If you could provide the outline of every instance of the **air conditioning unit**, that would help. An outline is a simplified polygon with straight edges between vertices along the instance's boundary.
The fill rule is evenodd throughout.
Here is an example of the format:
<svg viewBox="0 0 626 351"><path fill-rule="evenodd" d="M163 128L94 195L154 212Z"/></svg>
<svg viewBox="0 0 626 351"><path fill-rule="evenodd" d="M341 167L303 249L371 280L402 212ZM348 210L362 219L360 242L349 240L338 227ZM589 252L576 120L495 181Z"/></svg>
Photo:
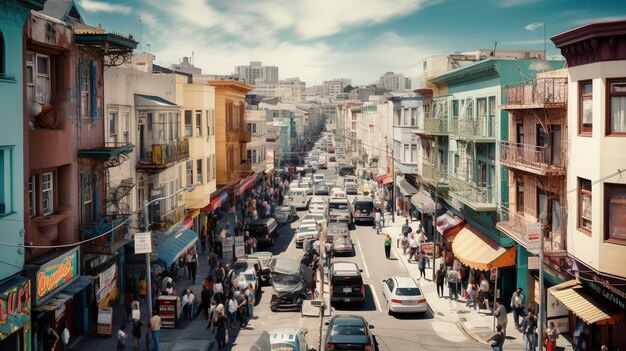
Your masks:
<svg viewBox="0 0 626 351"><path fill-rule="evenodd" d="M146 123L146 117L139 117L138 120L138 125L145 125Z"/></svg>

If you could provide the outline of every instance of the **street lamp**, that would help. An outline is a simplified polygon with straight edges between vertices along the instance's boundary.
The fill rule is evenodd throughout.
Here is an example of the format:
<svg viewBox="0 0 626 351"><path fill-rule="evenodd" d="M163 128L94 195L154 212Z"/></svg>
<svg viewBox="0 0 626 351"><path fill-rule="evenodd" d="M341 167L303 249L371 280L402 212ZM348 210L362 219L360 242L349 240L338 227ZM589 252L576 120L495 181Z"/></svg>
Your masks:
<svg viewBox="0 0 626 351"><path fill-rule="evenodd" d="M188 187L179 189L179 190L168 196L160 197L147 202L144 205L143 213L144 217L144 230L149 233L149 227L148 206L155 203L171 198L183 192L190 192L194 190L195 186L190 186ZM147 287L146 292L147 296L148 316L148 321L152 316L152 281L150 263L150 252L145 253L146 277L146 283ZM151 331L146 333L146 337L147 349L151 351Z"/></svg>

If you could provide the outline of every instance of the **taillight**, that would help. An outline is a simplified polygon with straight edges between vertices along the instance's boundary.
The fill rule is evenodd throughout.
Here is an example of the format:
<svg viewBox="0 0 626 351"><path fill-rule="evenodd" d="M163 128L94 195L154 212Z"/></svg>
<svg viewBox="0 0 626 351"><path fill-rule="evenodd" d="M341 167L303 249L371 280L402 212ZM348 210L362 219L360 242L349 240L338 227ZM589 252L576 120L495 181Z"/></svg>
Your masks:
<svg viewBox="0 0 626 351"><path fill-rule="evenodd" d="M266 234L265 237L265 239L269 239L269 235Z"/></svg>
<svg viewBox="0 0 626 351"><path fill-rule="evenodd" d="M420 299L419 298L418 303L426 303L426 299Z"/></svg>
<svg viewBox="0 0 626 351"><path fill-rule="evenodd" d="M373 345L371 344L366 344L364 350L367 351L373 351L374 349Z"/></svg>
<svg viewBox="0 0 626 351"><path fill-rule="evenodd" d="M335 349L335 345L331 343L327 343L326 346L326 350L333 350Z"/></svg>
<svg viewBox="0 0 626 351"><path fill-rule="evenodd" d="M364 297L365 293L365 287L362 283L361 288L361 293Z"/></svg>
<svg viewBox="0 0 626 351"><path fill-rule="evenodd" d="M333 290L333 285L331 284L333 283L329 284L329 293L332 294Z"/></svg>
<svg viewBox="0 0 626 351"><path fill-rule="evenodd" d="M391 303L393 303L400 304L401 302L401 300L397 299L391 299Z"/></svg>

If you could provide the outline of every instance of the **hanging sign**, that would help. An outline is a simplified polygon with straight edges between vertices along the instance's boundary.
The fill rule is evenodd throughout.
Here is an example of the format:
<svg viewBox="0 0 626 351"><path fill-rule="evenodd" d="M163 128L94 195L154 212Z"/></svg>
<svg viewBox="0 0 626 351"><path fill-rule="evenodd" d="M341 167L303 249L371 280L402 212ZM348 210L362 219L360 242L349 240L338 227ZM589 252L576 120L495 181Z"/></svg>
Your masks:
<svg viewBox="0 0 626 351"><path fill-rule="evenodd" d="M233 239L235 239L235 257L238 258L243 257L245 254L245 246L244 237L242 236L237 236Z"/></svg>
<svg viewBox="0 0 626 351"><path fill-rule="evenodd" d="M134 240L135 250L135 254L139 254L152 253L152 241L151 232L141 232L139 233L135 233Z"/></svg>
<svg viewBox="0 0 626 351"><path fill-rule="evenodd" d="M104 335L112 335L112 315L113 311L112 307L98 307L97 322L97 334Z"/></svg>
<svg viewBox="0 0 626 351"><path fill-rule="evenodd" d="M52 293L59 290L63 287L74 281L79 275L79 248L75 248L48 262L40 267L35 276L35 304L38 305L53 295Z"/></svg>

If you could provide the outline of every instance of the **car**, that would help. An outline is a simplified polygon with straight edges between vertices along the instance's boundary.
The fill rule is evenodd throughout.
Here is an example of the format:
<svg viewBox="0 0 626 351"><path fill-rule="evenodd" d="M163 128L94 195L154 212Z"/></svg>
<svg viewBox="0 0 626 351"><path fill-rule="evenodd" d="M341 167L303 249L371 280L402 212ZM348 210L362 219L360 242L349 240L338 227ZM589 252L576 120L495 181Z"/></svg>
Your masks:
<svg viewBox="0 0 626 351"><path fill-rule="evenodd" d="M352 240L350 236L350 231L349 227L347 223L339 222L332 222L328 224L326 237L331 241L335 255L342 254L352 254L353 250L353 244Z"/></svg>
<svg viewBox="0 0 626 351"><path fill-rule="evenodd" d="M313 195L329 195L329 187L325 183L321 182L317 184L316 184L313 191Z"/></svg>
<svg viewBox="0 0 626 351"><path fill-rule="evenodd" d="M318 183L322 182L326 179L324 174L314 174L313 177L313 181L314 183Z"/></svg>
<svg viewBox="0 0 626 351"><path fill-rule="evenodd" d="M261 265L261 282L269 282L270 276L270 270L269 266L271 261L273 258L273 254L268 251L258 251L241 258L253 258L258 259Z"/></svg>
<svg viewBox="0 0 626 351"><path fill-rule="evenodd" d="M287 194L285 203L289 205L293 205L297 209L306 209L308 205L309 199L308 192L308 188L290 188Z"/></svg>
<svg viewBox="0 0 626 351"><path fill-rule="evenodd" d="M357 302L362 303L365 299L365 286L361 274L362 270L353 262L336 261L331 264L329 270L329 280L330 302Z"/></svg>
<svg viewBox="0 0 626 351"><path fill-rule="evenodd" d="M324 185L325 184L330 188L331 188L336 185L336 182L338 182L334 179L325 179L324 181Z"/></svg>
<svg viewBox="0 0 626 351"><path fill-rule="evenodd" d="M232 280L234 288L235 287L247 288L251 283L254 291L256 292L259 285L259 281L258 276L255 271L253 267L248 267L245 271L237 270L233 269L234 274Z"/></svg>
<svg viewBox="0 0 626 351"><path fill-rule="evenodd" d="M326 212L326 201L324 198L317 196L313 196L310 201L308 209L310 213L323 214L327 213Z"/></svg>
<svg viewBox="0 0 626 351"><path fill-rule="evenodd" d="M327 217L329 222L336 221L348 222L352 222L352 216L350 208L350 204L347 198L332 198L328 200L327 213Z"/></svg>
<svg viewBox="0 0 626 351"><path fill-rule="evenodd" d="M369 197L359 196L354 199L352 204L353 218L354 222L373 222L375 218L375 208L373 200Z"/></svg>
<svg viewBox="0 0 626 351"><path fill-rule="evenodd" d="M302 219L303 222L310 219L314 219L318 223L321 225L326 224L327 220L325 215L322 213L307 213Z"/></svg>
<svg viewBox="0 0 626 351"><path fill-rule="evenodd" d="M288 204L277 207L275 210L274 217L278 224L284 224L289 223L293 221L298 218L296 207L292 204Z"/></svg>
<svg viewBox="0 0 626 351"><path fill-rule="evenodd" d="M318 239L320 235L320 231L317 222L312 225L306 225L298 227L295 234L295 241L296 247L302 247L303 243L306 239Z"/></svg>
<svg viewBox="0 0 626 351"><path fill-rule="evenodd" d="M310 285L311 281L310 273L305 272L301 264L301 259L278 258L274 258L270 264L271 276L271 281L273 289L272 296L270 302L270 308L272 312L283 310L300 310L302 303L307 297L307 290Z"/></svg>
<svg viewBox="0 0 626 351"><path fill-rule="evenodd" d="M331 199L332 198L347 198L347 195L343 188L339 187L333 187L330 192Z"/></svg>
<svg viewBox="0 0 626 351"><path fill-rule="evenodd" d="M376 349L373 335L371 333L371 329L375 329L373 325L368 324L362 316L352 315L334 315L330 321L325 323L328 326L324 341L324 351L345 350L356 350L373 351Z"/></svg>
<svg viewBox="0 0 626 351"><path fill-rule="evenodd" d="M248 230L249 234L256 239L259 245L266 244L273 245L276 237L278 233L278 224L274 218L268 218L264 219L258 219L251 222L248 226Z"/></svg>
<svg viewBox="0 0 626 351"><path fill-rule="evenodd" d="M339 172L338 172L340 176L353 175L355 175L354 167L350 165L341 165L339 168Z"/></svg>
<svg viewBox="0 0 626 351"><path fill-rule="evenodd" d="M421 288L417 282L411 277L391 277L382 281L382 294L387 302L389 314L396 313L425 313L428 309L428 304L426 299L422 292Z"/></svg>
<svg viewBox="0 0 626 351"><path fill-rule="evenodd" d="M347 176L345 177L344 178L344 188L347 194L357 194L358 192L358 186L356 177L352 176Z"/></svg>
<svg viewBox="0 0 626 351"><path fill-rule="evenodd" d="M267 350L278 351L309 351L309 346L306 341L307 329L303 328L282 328L278 329L271 329L263 332L250 350L253 351L263 351Z"/></svg>

